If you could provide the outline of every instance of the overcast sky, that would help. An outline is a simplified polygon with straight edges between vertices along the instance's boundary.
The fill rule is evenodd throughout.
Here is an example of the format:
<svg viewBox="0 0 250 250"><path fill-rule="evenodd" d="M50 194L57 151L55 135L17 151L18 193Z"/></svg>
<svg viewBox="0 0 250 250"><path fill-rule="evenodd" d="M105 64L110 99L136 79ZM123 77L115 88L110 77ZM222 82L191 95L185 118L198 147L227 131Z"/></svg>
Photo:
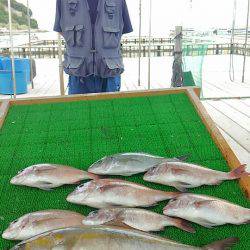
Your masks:
<svg viewBox="0 0 250 250"><path fill-rule="evenodd" d="M152 17L152 29L153 35L158 36L168 35L170 29L172 29L177 25L182 25L185 27L193 27L200 30L217 27L222 27L226 28L231 27L233 12L233 4L234 0L159 0L153 0ZM56 0L29 0L31 8L34 14L34 17L38 20L39 26L42 29L52 30L54 22ZM126 0L134 29L134 32L130 35L138 35L138 25L139 17L138 13L139 0ZM248 0L237 0L237 18L236 23L238 27L244 27L246 23L247 5ZM143 33L145 36L148 32L149 16L149 0L142 0L143 10ZM16 0L25 4L27 0Z"/></svg>

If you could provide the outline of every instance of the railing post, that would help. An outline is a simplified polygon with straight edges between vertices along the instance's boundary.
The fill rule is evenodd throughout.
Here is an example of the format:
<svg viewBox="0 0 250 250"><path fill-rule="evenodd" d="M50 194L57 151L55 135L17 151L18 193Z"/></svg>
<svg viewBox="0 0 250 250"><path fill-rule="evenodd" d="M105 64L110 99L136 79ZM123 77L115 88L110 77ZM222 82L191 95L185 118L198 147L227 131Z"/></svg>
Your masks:
<svg viewBox="0 0 250 250"><path fill-rule="evenodd" d="M64 78L63 68L62 51L62 43L61 36L58 32L58 49L59 65L59 70L60 86L60 93L62 96L65 95Z"/></svg>
<svg viewBox="0 0 250 250"><path fill-rule="evenodd" d="M138 69L138 86L142 85L141 84L141 49L142 43L141 39L142 31L142 26L141 28L142 24L142 0L139 0L139 54Z"/></svg>
<svg viewBox="0 0 250 250"><path fill-rule="evenodd" d="M247 48L248 36L249 24L249 20L250 4L250 0L248 0L248 3L247 18L246 30L245 41L243 53L244 57L243 66L242 81L243 84L245 81L245 74L246 60Z"/></svg>
<svg viewBox="0 0 250 250"><path fill-rule="evenodd" d="M29 44L29 54L30 70L30 78L32 89L34 89L34 84L33 77L34 79L33 64L32 58L31 43L31 24L30 15L29 4L29 0L27 0L27 12L28 24L28 28Z"/></svg>
<svg viewBox="0 0 250 250"><path fill-rule="evenodd" d="M13 41L12 24L12 17L11 8L11 4L10 0L8 0L8 7L9 23L9 29L10 39L11 51L11 55L12 71L13 88L14 99L15 97L16 99L16 83L15 66L15 61L13 47Z"/></svg>
<svg viewBox="0 0 250 250"><path fill-rule="evenodd" d="M174 54L173 73L171 83L173 88L174 87L181 87L183 84L183 80L182 61L182 26L176 26L175 30L176 32L175 41Z"/></svg>
<svg viewBox="0 0 250 250"><path fill-rule="evenodd" d="M152 0L150 0L150 6L149 23L149 33L148 37L149 41L148 46L148 88L150 91L151 87L151 47L152 31Z"/></svg>

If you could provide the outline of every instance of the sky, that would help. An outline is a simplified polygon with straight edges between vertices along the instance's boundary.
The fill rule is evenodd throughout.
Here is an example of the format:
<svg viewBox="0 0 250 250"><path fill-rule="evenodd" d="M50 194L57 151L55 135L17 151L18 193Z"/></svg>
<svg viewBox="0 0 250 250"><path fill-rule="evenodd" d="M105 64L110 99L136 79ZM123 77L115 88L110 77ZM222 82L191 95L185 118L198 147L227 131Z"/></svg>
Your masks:
<svg viewBox="0 0 250 250"><path fill-rule="evenodd" d="M201 30L206 30L212 28L229 28L232 26L233 12L233 6L234 0L152 0L152 32L154 36L167 36L170 30L174 28L177 25L181 25L185 28L192 27ZM29 0L31 8L35 16L33 17L37 19L40 29L53 30L56 0ZM133 36L138 36L139 18L139 0L126 0L128 7L134 30L131 34ZM248 0L237 0L237 10L236 27L245 27L247 14L247 4ZM149 6L150 0L142 0L142 34L147 36L149 28ZM16 0L25 4L28 0Z"/></svg>

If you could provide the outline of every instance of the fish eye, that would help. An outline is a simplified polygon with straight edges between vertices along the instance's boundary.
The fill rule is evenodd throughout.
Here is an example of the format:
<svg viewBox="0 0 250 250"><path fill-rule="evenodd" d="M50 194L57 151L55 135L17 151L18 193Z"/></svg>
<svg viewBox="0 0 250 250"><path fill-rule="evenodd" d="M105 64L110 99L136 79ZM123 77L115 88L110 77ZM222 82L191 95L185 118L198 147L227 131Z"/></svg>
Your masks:
<svg viewBox="0 0 250 250"><path fill-rule="evenodd" d="M85 184L82 184L78 186L78 190L79 189L85 186Z"/></svg>
<svg viewBox="0 0 250 250"><path fill-rule="evenodd" d="M90 212L88 216L91 217L96 216L98 213L98 211L93 211L91 212Z"/></svg>
<svg viewBox="0 0 250 250"><path fill-rule="evenodd" d="M175 201L176 203L178 199L176 198L174 198L170 200L169 203L170 204L174 203Z"/></svg>
<svg viewBox="0 0 250 250"><path fill-rule="evenodd" d="M24 168L23 170L18 171L18 174L20 174L24 172Z"/></svg>
<svg viewBox="0 0 250 250"><path fill-rule="evenodd" d="M98 164L102 164L103 163L103 159L99 160L95 163Z"/></svg>
<svg viewBox="0 0 250 250"><path fill-rule="evenodd" d="M10 225L13 225L18 222L18 219L14 220L13 223L12 221Z"/></svg>

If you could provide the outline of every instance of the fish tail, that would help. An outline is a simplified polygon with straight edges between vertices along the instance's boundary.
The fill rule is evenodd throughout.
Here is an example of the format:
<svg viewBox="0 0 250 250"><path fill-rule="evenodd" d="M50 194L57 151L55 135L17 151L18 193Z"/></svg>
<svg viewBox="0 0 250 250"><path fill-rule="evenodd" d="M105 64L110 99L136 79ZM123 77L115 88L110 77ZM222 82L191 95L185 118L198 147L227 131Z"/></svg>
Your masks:
<svg viewBox="0 0 250 250"><path fill-rule="evenodd" d="M191 226L191 224L186 221L182 219L176 218L169 218L168 216L168 220L169 222L169 219L173 226L174 226L183 230L187 232L194 233L197 231Z"/></svg>
<svg viewBox="0 0 250 250"><path fill-rule="evenodd" d="M245 176L249 176L250 174L250 173L246 171L246 169L247 165L245 164L243 165L242 165L235 169L229 173L229 179L234 180L234 179L238 179Z"/></svg>
<svg viewBox="0 0 250 250"><path fill-rule="evenodd" d="M239 238L233 237L235 238L229 238L219 241L217 241L202 248L205 250L224 250L231 249L238 241L239 243Z"/></svg>
<svg viewBox="0 0 250 250"><path fill-rule="evenodd" d="M244 224L250 224L250 209L247 209L246 213L245 217L244 215L245 220Z"/></svg>
<svg viewBox="0 0 250 250"><path fill-rule="evenodd" d="M178 197L181 193L177 192L171 192L159 191L159 201L168 200Z"/></svg>
<svg viewBox="0 0 250 250"><path fill-rule="evenodd" d="M98 175L88 172L87 175L89 179L96 180L100 179L100 177Z"/></svg>

